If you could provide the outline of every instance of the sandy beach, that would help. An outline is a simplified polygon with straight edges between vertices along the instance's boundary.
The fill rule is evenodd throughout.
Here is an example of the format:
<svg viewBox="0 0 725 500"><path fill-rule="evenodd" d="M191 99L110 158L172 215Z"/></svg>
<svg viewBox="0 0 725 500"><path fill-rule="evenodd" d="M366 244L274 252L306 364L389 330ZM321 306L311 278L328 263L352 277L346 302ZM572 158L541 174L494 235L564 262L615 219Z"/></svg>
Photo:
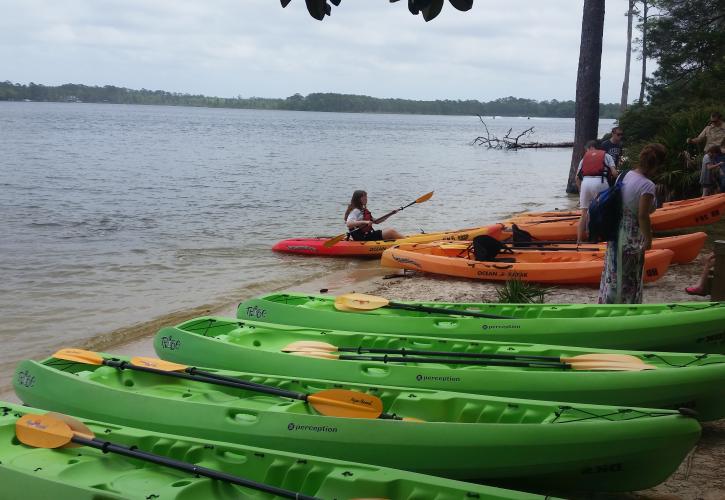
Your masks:
<svg viewBox="0 0 725 500"><path fill-rule="evenodd" d="M337 272L320 279L298 285L294 290L309 293L324 293L335 295L354 291L382 296L392 300L414 300L476 302L497 302L497 284L411 273L403 274L396 270L381 268L376 261L362 262L352 270ZM648 490L615 495L611 494L589 495L574 498L669 500L680 499L684 500L695 499L710 500L725 499L725 475L721 472L725 462L725 419L703 424L703 434L698 444L669 479L656 487ZM235 316L237 303L229 303L222 307L204 305L112 332L80 347L126 355L138 355L155 356L150 338L162 327L178 323L197 316L209 314L227 316ZM684 291L685 286L694 283L702 268L705 256L709 254L714 239L722 239L725 232L725 221L706 229L709 236L706 247L696 260L688 264L672 265L665 276L656 282L645 286L644 302L649 303L709 300L709 297L692 297ZM577 286L559 286L551 289L545 296L546 303L596 303L598 292L597 288ZM0 399L19 402L14 394L6 390L0 393ZM117 338L126 339L124 343L113 342Z"/></svg>
<svg viewBox="0 0 725 500"><path fill-rule="evenodd" d="M617 495L607 494L582 496L577 498L661 500L690 500L694 499L711 500L725 499L725 475L722 470L725 465L725 419L714 422L704 423L702 436L698 444L669 479L656 487L648 490ZM497 302L496 290L499 285L446 278L410 274L399 278L374 280L358 291L386 297L392 300L421 300L488 302ZM694 297L685 293L684 288L695 281L702 268L704 256L708 254L708 250L704 250L693 263L671 266L666 275L657 282L645 286L644 302L651 303L699 300L709 300L709 297ZM594 288L573 287L557 287L547 294L545 299L547 303L597 303L598 290ZM721 222L718 229L725 227Z"/></svg>

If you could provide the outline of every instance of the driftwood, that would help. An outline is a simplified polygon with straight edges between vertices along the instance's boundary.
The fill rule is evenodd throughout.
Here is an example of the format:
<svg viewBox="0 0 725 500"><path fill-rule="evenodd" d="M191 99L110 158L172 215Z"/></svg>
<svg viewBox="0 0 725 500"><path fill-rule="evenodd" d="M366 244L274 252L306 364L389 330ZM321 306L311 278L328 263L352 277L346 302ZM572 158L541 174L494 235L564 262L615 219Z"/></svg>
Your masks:
<svg viewBox="0 0 725 500"><path fill-rule="evenodd" d="M495 135L492 137L485 122L481 116L477 115L479 119L483 124L486 131L486 136L480 136L475 138L472 142L473 145L478 145L485 146L490 149L505 149L510 150L525 149L565 147L573 147L573 142L550 143L530 142L519 142L520 138L533 134L534 127L528 128L516 136L512 136L512 128L510 128L504 137L499 139Z"/></svg>

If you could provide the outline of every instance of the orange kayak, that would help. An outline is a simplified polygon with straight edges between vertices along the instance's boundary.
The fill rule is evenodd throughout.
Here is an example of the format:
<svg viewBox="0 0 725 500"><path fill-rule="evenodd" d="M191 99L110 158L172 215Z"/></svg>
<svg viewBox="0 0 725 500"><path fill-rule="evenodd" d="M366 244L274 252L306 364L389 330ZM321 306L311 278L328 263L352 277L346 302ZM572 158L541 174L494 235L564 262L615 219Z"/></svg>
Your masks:
<svg viewBox="0 0 725 500"><path fill-rule="evenodd" d="M694 260L698 255L705 243L707 236L706 232L696 232L686 234L666 237L654 238L652 242L652 250L665 249L673 251L672 263L688 263ZM579 245L573 242L569 243L542 243L533 242L535 246L523 247L518 247L510 241L505 241L506 245L513 246L522 251L526 251L526 248L533 250L557 250L586 251L595 249L602 251L606 250L606 243L583 243ZM459 245L463 245L462 241Z"/></svg>
<svg viewBox="0 0 725 500"><path fill-rule="evenodd" d="M709 224L719 221L725 209L725 193L701 198L691 199L666 203L650 215L654 231L662 231ZM515 223L518 227L530 233L535 239L546 240L575 240L577 227L580 214L580 211L556 211L552 212L529 213L518 215L506 221L507 225Z"/></svg>
<svg viewBox="0 0 725 500"><path fill-rule="evenodd" d="M583 284L598 285L604 266L605 253L601 251L563 251L514 250L512 254L502 253L493 261L475 261L461 244L433 243L404 244L390 248L383 253L381 262L383 266L482 280L503 281L513 279L552 284ZM654 282L664 275L674 254L671 250L647 250L645 257L644 282Z"/></svg>
<svg viewBox="0 0 725 500"><path fill-rule="evenodd" d="M654 238L652 242L652 250L664 249L673 251L672 263L689 263L695 259L703 247L707 237L705 232L695 232L682 235ZM522 243L516 244L508 240L502 242L507 246L522 252L531 251L576 251L583 252L606 251L606 243L583 243L579 245L573 242L555 242L550 243L545 241L539 242L535 241L526 246ZM467 249L471 242L461 242L451 243L437 242L441 247L462 250Z"/></svg>

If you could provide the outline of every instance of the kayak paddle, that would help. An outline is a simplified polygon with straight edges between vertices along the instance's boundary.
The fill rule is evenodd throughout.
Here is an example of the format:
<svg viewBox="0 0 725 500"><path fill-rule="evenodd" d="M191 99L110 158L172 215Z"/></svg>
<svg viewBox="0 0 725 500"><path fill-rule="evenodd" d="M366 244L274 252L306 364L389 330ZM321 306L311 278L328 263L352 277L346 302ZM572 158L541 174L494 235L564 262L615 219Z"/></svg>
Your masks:
<svg viewBox="0 0 725 500"><path fill-rule="evenodd" d="M382 297L359 293L350 293L336 297L335 302L335 309L342 311L360 311L373 310L385 307L423 312L467 316L494 319L516 319L509 316L504 316L489 314L473 311L452 309L394 302Z"/></svg>
<svg viewBox="0 0 725 500"><path fill-rule="evenodd" d="M401 211L408 207L418 203L422 203L429 200L433 196L434 192L432 191L418 198L414 201L410 203L373 220L373 224L374 223L396 213ZM349 234L358 229L356 228L350 231L329 239L323 243L324 247L328 248L333 246L344 239Z"/></svg>
<svg viewBox="0 0 725 500"><path fill-rule="evenodd" d="M567 216L563 217L559 217L546 220L521 221L518 222L523 225L534 225L559 222L579 220L582 216Z"/></svg>
<svg viewBox="0 0 725 500"><path fill-rule="evenodd" d="M366 353L412 355L439 356L448 356L468 358L530 360L572 364L578 362L589 363L593 362L645 364L640 358L627 354L597 353L586 354L569 357L561 357L537 355L490 353L453 352L439 351L417 350L403 348L399 349L352 347L339 347L328 343L317 341L296 341L283 348L283 352L310 350L330 352L351 352L359 354Z"/></svg>
<svg viewBox="0 0 725 500"><path fill-rule="evenodd" d="M581 251L602 252L606 249L599 247L589 247L577 245L575 241L555 241L557 242L523 243L513 244L509 242L501 242L503 246L502 250L531 251ZM470 250L472 246L459 243L446 243L436 242L430 246L439 246L446 249L453 249ZM551 246L553 245L567 245L563 247ZM459 256L464 253L462 251ZM419 248L423 246L420 244Z"/></svg>
<svg viewBox="0 0 725 500"><path fill-rule="evenodd" d="M265 393L306 402L322 415L349 418L385 418L403 420L395 414L383 414L382 401L375 396L360 392L343 389L327 389L311 394L306 394L239 380L232 377L226 377L206 372L199 373L195 368L151 358L134 358L137 363L101 357L97 352L65 348L53 354L55 358L87 364L108 366L121 370L126 369L218 385ZM184 370L183 374L177 370Z"/></svg>
<svg viewBox="0 0 725 500"><path fill-rule="evenodd" d="M366 361L388 363L426 363L472 365L483 366L499 366L543 368L608 371L639 371L655 369L654 366L643 363L629 363L594 361L580 361L573 363L553 362L530 360L513 360L479 359L409 357L405 356L395 357L386 355L380 356L353 356L311 349L301 349L289 353L293 355L336 360Z"/></svg>
<svg viewBox="0 0 725 500"><path fill-rule="evenodd" d="M24 444L37 448L60 448L73 444L95 448L101 450L105 453L109 452L171 468L192 474L226 482L261 491L280 497L303 500L320 500L315 497L242 478L234 475L156 454L99 439L83 423L64 415L49 413L43 415L33 414L26 414L16 421L16 437Z"/></svg>
<svg viewBox="0 0 725 500"><path fill-rule="evenodd" d="M570 248L562 247L556 247L544 245L528 245L524 246L510 245L507 247L518 251L544 251L548 252L555 251L573 251L596 252L601 252L606 251L602 248L594 247L582 247L577 245L573 242L568 242L571 246Z"/></svg>

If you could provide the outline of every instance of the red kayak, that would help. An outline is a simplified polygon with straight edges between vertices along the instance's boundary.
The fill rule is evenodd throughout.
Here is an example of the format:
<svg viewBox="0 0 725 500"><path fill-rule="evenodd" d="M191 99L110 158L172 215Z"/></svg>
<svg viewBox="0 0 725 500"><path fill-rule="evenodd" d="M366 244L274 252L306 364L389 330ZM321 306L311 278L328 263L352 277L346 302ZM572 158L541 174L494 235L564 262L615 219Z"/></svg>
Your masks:
<svg viewBox="0 0 725 500"><path fill-rule="evenodd" d="M498 239L503 226L499 223L494 225L443 232L429 233L405 236L404 238L393 240L365 241L341 241L329 247L323 245L331 237L296 238L284 240L277 243L272 247L272 251L295 254L321 256L356 257L379 257L387 248L403 243L424 243L441 240L454 241L463 241L470 240L479 235L489 235Z"/></svg>

